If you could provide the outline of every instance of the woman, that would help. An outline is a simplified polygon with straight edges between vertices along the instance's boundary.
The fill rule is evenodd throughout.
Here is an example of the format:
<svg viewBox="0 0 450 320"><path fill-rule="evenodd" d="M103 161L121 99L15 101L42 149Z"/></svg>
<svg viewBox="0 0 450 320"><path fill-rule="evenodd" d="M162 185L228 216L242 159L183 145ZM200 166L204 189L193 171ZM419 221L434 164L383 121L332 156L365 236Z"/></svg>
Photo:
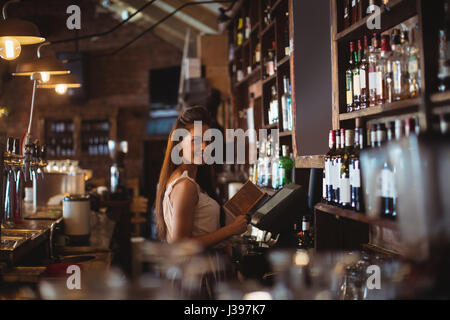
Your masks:
<svg viewBox="0 0 450 320"><path fill-rule="evenodd" d="M207 110L202 107L194 107L185 111L178 119L170 135L159 181L156 199L156 219L159 238L170 243L177 243L188 240L193 240L209 251L219 248L224 241L234 235L242 234L247 230L248 218L240 215L230 225L220 228L220 207L215 199L215 191L211 183L211 177L204 179L211 167L193 164L195 158L204 160L202 155L206 145L202 138L194 135L194 121L202 121L202 134L211 127L211 119ZM182 154L184 161L179 165L175 165L172 159L172 151L175 145L171 138L176 129L185 129L190 132L181 142L183 146L190 144L190 154ZM201 143L202 154L195 154L194 142L197 138Z"/></svg>

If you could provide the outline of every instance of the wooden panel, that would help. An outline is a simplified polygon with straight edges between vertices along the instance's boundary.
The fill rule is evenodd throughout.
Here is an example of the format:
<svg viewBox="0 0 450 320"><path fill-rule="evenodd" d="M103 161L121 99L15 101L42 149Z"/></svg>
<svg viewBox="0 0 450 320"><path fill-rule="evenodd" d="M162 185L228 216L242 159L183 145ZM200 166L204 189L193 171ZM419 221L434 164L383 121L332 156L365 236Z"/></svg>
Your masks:
<svg viewBox="0 0 450 320"><path fill-rule="evenodd" d="M294 28L295 96L296 123L295 134L297 146L297 155L317 155L326 154L328 147L328 132L332 125L332 117L330 110L332 103L332 81L330 19L330 4L326 1L293 1Z"/></svg>

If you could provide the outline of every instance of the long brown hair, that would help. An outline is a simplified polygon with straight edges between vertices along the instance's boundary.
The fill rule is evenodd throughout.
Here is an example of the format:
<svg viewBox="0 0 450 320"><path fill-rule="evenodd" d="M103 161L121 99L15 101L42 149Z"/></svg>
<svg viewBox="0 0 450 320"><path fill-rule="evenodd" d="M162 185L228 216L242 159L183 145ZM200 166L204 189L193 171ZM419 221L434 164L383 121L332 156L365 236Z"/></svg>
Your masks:
<svg viewBox="0 0 450 320"><path fill-rule="evenodd" d="M166 240L166 227L164 219L163 206L163 200L167 185L167 183L173 173L177 167L171 160L172 149L176 146L172 138L173 132L177 129L186 129L187 126L192 124L196 121L202 121L202 124L205 124L211 127L212 121L209 111L205 107L196 106L188 109L181 114L175 124L169 136L168 142L163 163L160 174L157 190L155 204L156 224L158 233L158 237L162 240ZM212 190L212 185L208 185L212 179L200 179L204 181L209 180L207 183L199 183L200 187L204 188L207 193L213 196L214 190ZM206 170L198 170L202 172ZM212 177L208 174L209 178Z"/></svg>

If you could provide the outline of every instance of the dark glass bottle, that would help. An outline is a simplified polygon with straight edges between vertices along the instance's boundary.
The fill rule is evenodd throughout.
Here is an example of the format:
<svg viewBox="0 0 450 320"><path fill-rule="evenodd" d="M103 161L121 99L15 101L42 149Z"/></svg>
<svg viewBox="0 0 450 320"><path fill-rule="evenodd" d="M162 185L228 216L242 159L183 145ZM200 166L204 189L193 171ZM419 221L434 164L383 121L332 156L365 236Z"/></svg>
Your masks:
<svg viewBox="0 0 450 320"><path fill-rule="evenodd" d="M359 67L360 79L360 108L363 109L369 107L369 67L368 58L370 50L368 36L364 36L363 44L358 40L358 50L362 52L362 57L360 61ZM361 48L360 46L361 43Z"/></svg>
<svg viewBox="0 0 450 320"><path fill-rule="evenodd" d="M331 203L332 201L333 188L332 175L332 163L333 157L336 151L336 135L334 130L330 130L329 135L329 150L325 156L324 182L325 188L325 195L324 199L327 203Z"/></svg>
<svg viewBox="0 0 450 320"><path fill-rule="evenodd" d="M345 208L351 208L351 196L350 173L350 166L351 156L353 152L354 136L354 130L345 130L345 147L344 151L342 155L340 174L340 205Z"/></svg>
<svg viewBox="0 0 450 320"><path fill-rule="evenodd" d="M350 51L350 55L349 66L347 70L346 71L346 112L352 112L354 109L354 99L353 80L354 58L355 44L352 40L349 45Z"/></svg>

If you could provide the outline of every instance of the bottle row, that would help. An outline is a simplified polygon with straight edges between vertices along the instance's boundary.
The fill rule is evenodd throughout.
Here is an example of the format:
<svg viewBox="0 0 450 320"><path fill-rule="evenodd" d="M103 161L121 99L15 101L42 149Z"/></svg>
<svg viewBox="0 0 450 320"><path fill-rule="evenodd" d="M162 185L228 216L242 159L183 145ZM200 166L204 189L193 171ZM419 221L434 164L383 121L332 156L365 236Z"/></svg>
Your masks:
<svg viewBox="0 0 450 320"><path fill-rule="evenodd" d="M331 130L329 134L329 150L325 157L325 168L323 178L323 201L330 204L357 211L364 211L363 195L363 189L361 173L360 151L366 148L380 148L386 143L406 137L420 134L420 127L417 118L406 118L384 123L373 124L367 129L366 138L357 118L355 130ZM395 181L396 168L386 161L383 165L381 171L375 176L379 177L378 181L370 182L376 184L375 196L379 198L380 204L380 217L395 219L398 211L398 194ZM435 126L437 133L446 136L450 136L450 114L441 114L439 124Z"/></svg>
<svg viewBox="0 0 450 320"><path fill-rule="evenodd" d="M292 153L289 154L289 148L285 145L282 146L282 153L280 156L279 142L274 140L269 135L268 139L263 139L257 142L258 158L250 167L249 174L251 181L255 184L261 187L276 189L280 189L285 185L293 183L294 179L295 162Z"/></svg>
<svg viewBox="0 0 450 320"><path fill-rule="evenodd" d="M293 126L292 107L292 98L291 91L292 89L288 77L284 75L283 80L283 94L281 97L282 126L282 131L292 131ZM275 84L271 88L271 96L265 108L265 112L267 113L268 124L270 125L279 124L279 103L277 90Z"/></svg>
<svg viewBox="0 0 450 320"><path fill-rule="evenodd" d="M393 29L392 35L381 35L374 32L370 43L367 35L356 42L350 42L350 62L345 74L346 84L346 113L405 99L417 97L421 89L421 73L419 59L419 51L416 45L416 34L418 25L410 30Z"/></svg>
<svg viewBox="0 0 450 320"><path fill-rule="evenodd" d="M372 14L372 12L377 11L377 5L379 9L381 5L389 5L389 0L344 0L343 21L343 27L346 28L356 23L360 20L364 18L368 15Z"/></svg>

